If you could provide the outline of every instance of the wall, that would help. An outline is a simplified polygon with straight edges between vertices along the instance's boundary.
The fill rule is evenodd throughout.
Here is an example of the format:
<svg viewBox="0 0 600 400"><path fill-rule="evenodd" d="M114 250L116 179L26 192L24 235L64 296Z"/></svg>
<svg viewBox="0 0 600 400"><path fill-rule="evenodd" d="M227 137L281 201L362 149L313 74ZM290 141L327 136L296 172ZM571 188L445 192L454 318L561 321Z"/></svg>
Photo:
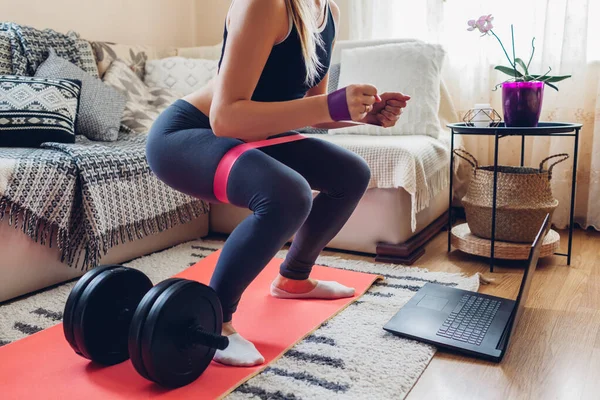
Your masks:
<svg viewBox="0 0 600 400"><path fill-rule="evenodd" d="M64 33L70 30L78 31L85 39L94 40L109 41L126 44L147 44L161 46L171 45L179 47L218 44L222 39L224 22L231 0L26 0L0 0L0 21L9 21L32 26L40 29L51 28ZM348 39L348 12L350 0L335 0L341 11L339 39Z"/></svg>
<svg viewBox="0 0 600 400"><path fill-rule="evenodd" d="M339 40L349 40L349 16L350 2L351 0L336 0L336 3L340 9L340 15Z"/></svg>
<svg viewBox="0 0 600 400"><path fill-rule="evenodd" d="M198 45L211 45L219 43L222 39L225 17L230 6L231 0L198 0L197 13L197 41ZM349 36L348 18L349 2L353 0L335 0L340 9L341 14L339 32L339 40L347 39Z"/></svg>
<svg viewBox="0 0 600 400"><path fill-rule="evenodd" d="M117 42L127 44L138 44L192 46L196 44L197 34L197 26L195 19L197 11L197 2L212 2L221 0L26 0L0 0L0 21L9 21L32 26L39 29L50 28L65 33L69 30L77 30L85 39Z"/></svg>

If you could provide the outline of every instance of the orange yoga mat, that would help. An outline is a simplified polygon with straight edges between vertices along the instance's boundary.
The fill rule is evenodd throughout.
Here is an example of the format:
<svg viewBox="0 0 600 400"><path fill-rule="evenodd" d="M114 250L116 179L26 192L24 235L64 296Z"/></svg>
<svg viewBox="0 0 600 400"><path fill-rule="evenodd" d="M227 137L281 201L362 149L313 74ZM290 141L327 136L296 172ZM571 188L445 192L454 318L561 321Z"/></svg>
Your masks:
<svg viewBox="0 0 600 400"><path fill-rule="evenodd" d="M129 360L118 365L109 367L97 366L74 353L63 336L62 324L50 328L0 348L0 399L65 399L91 400L126 399L130 400L154 398L167 399L210 399L221 398L258 373L326 321L341 311L369 288L378 277L374 275L316 266L312 277L324 280L334 280L356 288L356 297L337 300L289 300L272 298L269 294L270 283L277 273L282 260L274 258L245 292L234 318L234 323L241 334L255 344L266 360L265 365L249 368L226 367L213 362L199 379L187 386L173 390L166 390L138 375ZM176 276L208 283L219 256L218 251Z"/></svg>

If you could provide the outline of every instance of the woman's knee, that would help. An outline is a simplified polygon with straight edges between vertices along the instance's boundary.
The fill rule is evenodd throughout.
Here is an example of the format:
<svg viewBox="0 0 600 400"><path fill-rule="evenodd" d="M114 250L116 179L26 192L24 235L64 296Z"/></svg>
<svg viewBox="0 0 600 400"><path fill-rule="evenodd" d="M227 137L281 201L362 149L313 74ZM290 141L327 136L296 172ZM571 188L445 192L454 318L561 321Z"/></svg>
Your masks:
<svg viewBox="0 0 600 400"><path fill-rule="evenodd" d="M371 177L371 171L369 166L365 160L361 156L355 155L353 162L353 171L356 177L357 183L359 189L366 190L369 184Z"/></svg>
<svg viewBox="0 0 600 400"><path fill-rule="evenodd" d="M344 159L342 173L339 180L340 190L344 197L362 196L366 190L371 179L371 171L369 166L363 158L354 153L349 152Z"/></svg>
<svg viewBox="0 0 600 400"><path fill-rule="evenodd" d="M304 221L311 211L313 198L310 186L306 180L300 174L292 174L292 176L287 175L276 180L270 183L270 190L263 197L259 205L255 211L261 213L268 213L284 220L292 222Z"/></svg>

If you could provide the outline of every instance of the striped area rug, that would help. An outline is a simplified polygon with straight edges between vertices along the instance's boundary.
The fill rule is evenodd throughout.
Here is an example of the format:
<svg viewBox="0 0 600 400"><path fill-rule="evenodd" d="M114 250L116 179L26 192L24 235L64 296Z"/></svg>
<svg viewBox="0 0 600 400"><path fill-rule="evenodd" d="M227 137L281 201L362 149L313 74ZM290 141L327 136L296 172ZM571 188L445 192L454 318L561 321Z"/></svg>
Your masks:
<svg viewBox="0 0 600 400"><path fill-rule="evenodd" d="M281 358L241 386L226 398L233 400L244 399L401 399L405 397L429 363L435 352L435 347L393 336L381 328L427 281L477 292L480 280L477 275L466 277L459 274L432 272L422 269L323 256L316 262L320 265L383 275L386 279L377 283L362 297L298 344ZM71 282L0 306L0 346L47 328L61 321L64 304L75 282ZM142 270L155 283L174 275L221 247L222 242L194 241L129 262L125 265ZM283 250L277 256L284 257L287 251Z"/></svg>

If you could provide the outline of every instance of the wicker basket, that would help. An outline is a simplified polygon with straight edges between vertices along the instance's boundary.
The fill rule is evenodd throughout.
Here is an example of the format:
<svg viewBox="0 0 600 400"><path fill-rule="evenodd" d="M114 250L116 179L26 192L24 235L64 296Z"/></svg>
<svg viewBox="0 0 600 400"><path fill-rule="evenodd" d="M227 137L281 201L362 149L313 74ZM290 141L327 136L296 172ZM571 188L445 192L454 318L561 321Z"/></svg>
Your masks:
<svg viewBox="0 0 600 400"><path fill-rule="evenodd" d="M501 241L521 243L531 243L535 238L547 214L551 217L559 202L553 197L550 183L552 176L553 167L569 158L568 154L557 154L543 160L540 164L539 169L526 167L497 166L496 239ZM468 187L466 195L462 200L469 228L474 235L487 239L491 238L494 166L479 166L474 156L464 150L456 149L454 154L464 159L473 166L473 177ZM544 165L548 160L560 158L545 170Z"/></svg>

